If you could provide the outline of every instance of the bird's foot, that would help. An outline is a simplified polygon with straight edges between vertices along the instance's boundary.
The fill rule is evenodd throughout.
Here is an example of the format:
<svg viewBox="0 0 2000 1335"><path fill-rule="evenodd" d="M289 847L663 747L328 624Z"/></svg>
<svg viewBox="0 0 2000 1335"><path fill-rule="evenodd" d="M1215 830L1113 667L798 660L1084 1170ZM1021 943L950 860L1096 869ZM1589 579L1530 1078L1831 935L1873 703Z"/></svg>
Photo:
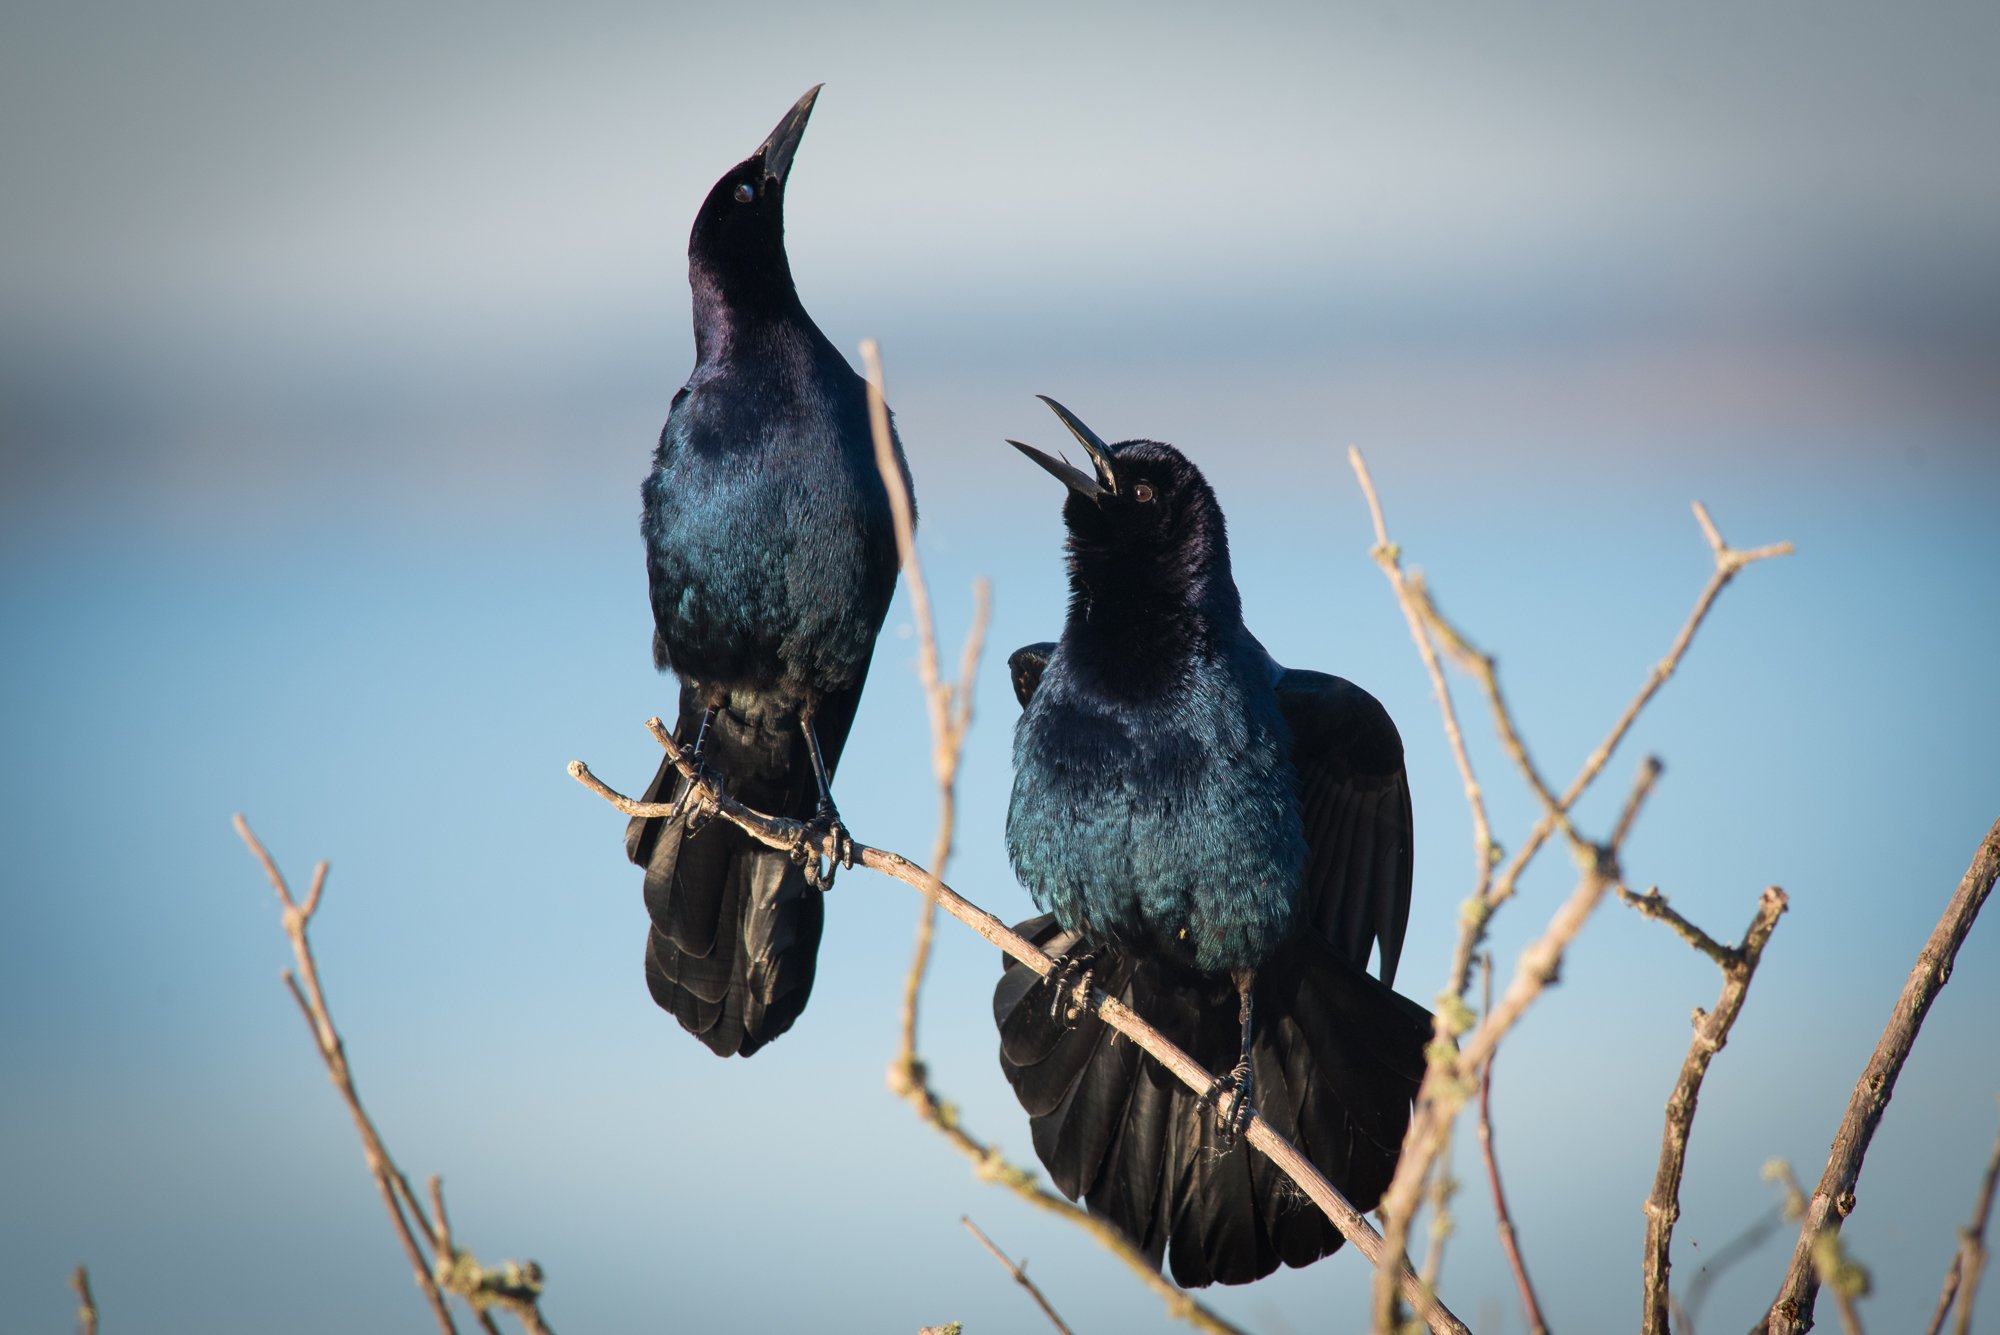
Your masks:
<svg viewBox="0 0 2000 1335"><path fill-rule="evenodd" d="M1198 1104L1217 1108L1225 1149L1234 1143L1248 1125L1253 1078L1249 1060L1242 1060L1199 1097ZM1227 1113L1221 1112L1221 1100L1225 1094L1233 1095Z"/></svg>
<svg viewBox="0 0 2000 1335"><path fill-rule="evenodd" d="M823 893L831 889L838 867L852 868L854 864L854 848L852 838L830 802L821 805L791 848L791 856L794 862L804 868L808 885ZM826 857L822 858L808 843L806 836L810 831L827 835Z"/></svg>
<svg viewBox="0 0 2000 1335"><path fill-rule="evenodd" d="M690 837L698 833L714 818L726 796L725 784L722 774L708 767L698 754L694 758L695 780L685 786L670 819L684 819L685 834ZM706 793L711 787L713 794L712 800Z"/></svg>
<svg viewBox="0 0 2000 1335"><path fill-rule="evenodd" d="M1073 1024L1080 1018L1092 989L1096 952L1091 950L1076 950L1060 959L1048 977L1051 990L1050 1018L1062 1024Z"/></svg>

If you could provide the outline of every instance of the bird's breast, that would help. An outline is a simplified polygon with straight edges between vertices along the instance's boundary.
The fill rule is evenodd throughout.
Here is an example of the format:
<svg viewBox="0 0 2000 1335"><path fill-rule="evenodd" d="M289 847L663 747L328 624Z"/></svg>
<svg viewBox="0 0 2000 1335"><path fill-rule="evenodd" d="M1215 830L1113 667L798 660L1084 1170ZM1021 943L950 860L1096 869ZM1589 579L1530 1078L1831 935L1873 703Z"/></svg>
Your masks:
<svg viewBox="0 0 2000 1335"><path fill-rule="evenodd" d="M1185 698L1134 706L1076 699L1046 677L1016 729L1016 771L1007 829L1010 856L1024 885L1071 930L1183 960L1209 971L1257 966L1288 933L1304 850L1293 778L1279 738L1247 723L1242 710L1200 708Z"/></svg>
<svg viewBox="0 0 2000 1335"><path fill-rule="evenodd" d="M698 389L671 416L644 493L644 533L658 647L675 670L703 680L731 683L786 679L822 691L854 687L862 678L894 584L894 538L880 477L857 467L844 443L843 422L818 403L783 393L749 407L715 412Z"/></svg>

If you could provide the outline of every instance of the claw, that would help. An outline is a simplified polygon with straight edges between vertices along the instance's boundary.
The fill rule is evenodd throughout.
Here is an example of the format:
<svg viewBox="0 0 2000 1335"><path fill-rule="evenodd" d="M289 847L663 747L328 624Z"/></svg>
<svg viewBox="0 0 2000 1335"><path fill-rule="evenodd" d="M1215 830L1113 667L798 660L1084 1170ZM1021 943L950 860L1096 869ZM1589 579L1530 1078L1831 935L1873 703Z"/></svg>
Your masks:
<svg viewBox="0 0 2000 1335"><path fill-rule="evenodd" d="M853 840L830 803L823 803L791 848L790 855L794 863L803 867L808 885L823 893L830 890L839 867L853 868L854 862ZM821 831L828 836L828 857L823 859L808 846L805 835L806 831Z"/></svg>
<svg viewBox="0 0 2000 1335"><path fill-rule="evenodd" d="M1051 989L1050 1018L1060 1023L1074 1024L1080 1017L1092 989L1096 951L1080 950L1063 957L1049 976Z"/></svg>
<svg viewBox="0 0 2000 1335"><path fill-rule="evenodd" d="M1240 1062L1197 1098L1197 1105L1218 1108L1223 1148L1227 1150L1248 1126L1254 1080L1250 1064L1247 1059ZM1234 1096L1226 1114L1220 1112L1222 1096L1226 1093Z"/></svg>
<svg viewBox="0 0 2000 1335"><path fill-rule="evenodd" d="M1223 1148L1228 1149L1247 1127L1251 1108L1250 1100L1253 1088L1251 1027L1253 1008L1254 970L1233 970L1232 980L1238 993L1240 1039L1239 1060L1227 1075L1221 1078L1199 1097L1198 1104L1219 1107L1224 1092L1233 1094L1227 1113L1221 1116L1221 1133Z"/></svg>
<svg viewBox="0 0 2000 1335"><path fill-rule="evenodd" d="M697 776L698 784L688 784L676 806L674 815L677 819L685 812L685 835L691 838L706 827L715 816L720 803L726 798L725 781L722 775L698 763ZM713 784L715 796L714 802L700 801L690 805L699 784Z"/></svg>

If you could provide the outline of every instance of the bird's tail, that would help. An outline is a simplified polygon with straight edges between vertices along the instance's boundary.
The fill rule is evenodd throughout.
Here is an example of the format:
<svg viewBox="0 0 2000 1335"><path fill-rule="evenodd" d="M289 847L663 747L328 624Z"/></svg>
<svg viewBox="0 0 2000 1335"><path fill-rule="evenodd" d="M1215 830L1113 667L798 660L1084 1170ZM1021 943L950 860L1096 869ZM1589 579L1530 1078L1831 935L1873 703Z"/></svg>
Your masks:
<svg viewBox="0 0 2000 1335"><path fill-rule="evenodd" d="M1057 1188L1115 1225L1157 1263L1164 1255L1181 1286L1247 1283L1285 1265L1306 1265L1342 1246L1342 1235L1271 1161L1239 1138L1225 1148L1215 1112L1162 1067L1087 1011L1071 1025L1051 1014L1051 983L1010 959L994 996L1003 1069L1031 1120L1033 1144ZM1272 1128L1300 1149L1359 1211L1374 1208L1391 1181L1431 1033L1428 1013L1341 958L1319 937L1307 934L1258 970L1254 996L1251 1103ZM1238 1000L1228 975L1212 978L1110 949L1093 956L1094 984L1125 1003L1212 1072L1227 1072L1239 1059ZM1057 952L1074 943L1049 916L1021 924L1020 933Z"/></svg>
<svg viewBox="0 0 2000 1335"><path fill-rule="evenodd" d="M719 817L690 835L683 818L636 817L628 825L627 856L645 870L644 895L651 922L644 970L653 999L719 1056L749 1055L788 1029L802 1012L811 993L823 923L823 898L784 851L766 847ZM818 793L795 710L740 711L733 705L713 714L704 745L705 764L722 778L728 795L768 814L804 819L813 815ZM684 747L692 747L704 712L698 695L683 685L674 737ZM647 802L673 802L686 785L671 763L664 762L644 797Z"/></svg>

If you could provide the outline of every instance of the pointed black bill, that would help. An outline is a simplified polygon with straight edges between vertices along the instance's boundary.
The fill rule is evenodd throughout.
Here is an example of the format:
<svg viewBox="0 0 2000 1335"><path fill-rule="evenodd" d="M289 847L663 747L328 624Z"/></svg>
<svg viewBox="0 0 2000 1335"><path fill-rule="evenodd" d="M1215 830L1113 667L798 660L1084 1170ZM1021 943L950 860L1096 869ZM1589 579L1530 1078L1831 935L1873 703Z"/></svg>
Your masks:
<svg viewBox="0 0 2000 1335"><path fill-rule="evenodd" d="M1006 442L1013 446L1079 495L1095 501L1104 491L1096 479L1064 460L1052 456L1021 442L1010 439Z"/></svg>
<svg viewBox="0 0 2000 1335"><path fill-rule="evenodd" d="M1051 408L1091 458L1096 471L1098 483L1105 492L1117 495L1118 487L1109 446L1091 429L1059 402L1045 395L1037 395L1041 400Z"/></svg>
<svg viewBox="0 0 2000 1335"><path fill-rule="evenodd" d="M767 179L780 183L784 181L814 105L817 96L824 84L819 84L808 90L785 115L760 147L758 153L762 155Z"/></svg>

